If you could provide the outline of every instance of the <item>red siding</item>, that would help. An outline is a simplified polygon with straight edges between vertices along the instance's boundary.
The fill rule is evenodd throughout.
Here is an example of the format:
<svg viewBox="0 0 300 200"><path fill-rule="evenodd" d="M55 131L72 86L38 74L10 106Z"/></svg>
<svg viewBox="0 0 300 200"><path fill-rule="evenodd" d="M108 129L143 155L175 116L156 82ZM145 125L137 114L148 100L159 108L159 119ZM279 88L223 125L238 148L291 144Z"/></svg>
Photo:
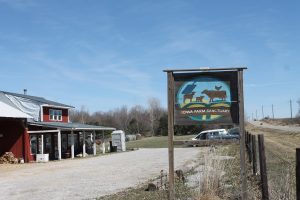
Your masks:
<svg viewBox="0 0 300 200"><path fill-rule="evenodd" d="M53 122L53 120L50 120L49 110L52 109L58 110L62 110L62 121L58 121L61 122L69 123L68 122L68 109L55 108L49 107L43 107L43 121L46 122Z"/></svg>
<svg viewBox="0 0 300 200"><path fill-rule="evenodd" d="M24 138L24 127L22 126L22 122L21 120L7 119L1 119L0 122L0 134L4 135L0 139L0 156L4 154L6 152L11 152L18 158L24 158L25 148L24 143L26 138ZM28 140L27 143L29 142Z"/></svg>
<svg viewBox="0 0 300 200"><path fill-rule="evenodd" d="M35 159L35 158L32 154L31 156L30 150L31 152L30 147L30 136L28 132L28 128L27 127L24 131L23 140L24 138L24 156L25 162L34 161Z"/></svg>

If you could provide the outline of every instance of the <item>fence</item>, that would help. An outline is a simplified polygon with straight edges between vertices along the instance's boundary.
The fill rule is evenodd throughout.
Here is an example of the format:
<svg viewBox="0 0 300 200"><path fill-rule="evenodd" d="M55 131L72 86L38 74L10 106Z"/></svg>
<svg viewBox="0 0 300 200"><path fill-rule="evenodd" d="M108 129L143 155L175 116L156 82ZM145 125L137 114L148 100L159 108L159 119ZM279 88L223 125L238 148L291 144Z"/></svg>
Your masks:
<svg viewBox="0 0 300 200"><path fill-rule="evenodd" d="M296 167L294 158L289 159L289 155L282 155L282 153L277 153L275 148L274 150L272 146L265 145L265 140L264 135L260 134L256 135L250 133L246 131L245 134L246 150L249 163L251 167L252 173L255 176L259 176L259 184L261 191L261 196L263 200L273 199L277 200L285 200L300 199L300 193L297 192L297 198L296 195L296 179L299 180L299 184L297 184L300 188L300 150L296 150L299 152L299 163L297 173L295 167Z"/></svg>

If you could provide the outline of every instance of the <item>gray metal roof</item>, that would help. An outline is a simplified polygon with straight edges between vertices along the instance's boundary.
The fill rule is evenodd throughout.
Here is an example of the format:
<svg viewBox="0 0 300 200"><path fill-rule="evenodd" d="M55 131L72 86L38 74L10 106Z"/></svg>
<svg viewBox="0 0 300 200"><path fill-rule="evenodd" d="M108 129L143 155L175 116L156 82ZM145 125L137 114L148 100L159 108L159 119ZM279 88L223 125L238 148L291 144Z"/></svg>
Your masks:
<svg viewBox="0 0 300 200"><path fill-rule="evenodd" d="M23 112L22 112L19 110L0 101L0 119L1 117L8 118L32 118L32 117Z"/></svg>
<svg viewBox="0 0 300 200"><path fill-rule="evenodd" d="M115 128L109 127L99 126L91 125L76 123L72 123L54 122L42 122L28 121L29 126L30 125L46 127L51 128L55 128L63 130L116 130Z"/></svg>
<svg viewBox="0 0 300 200"><path fill-rule="evenodd" d="M3 91L0 91L1 92L5 94L6 94L19 97L24 98L25 98L35 101L39 102L43 104L48 104L48 105L64 107L74 108L74 107L69 105L63 104L49 100L46 99L42 97L40 97L28 95L15 93Z"/></svg>

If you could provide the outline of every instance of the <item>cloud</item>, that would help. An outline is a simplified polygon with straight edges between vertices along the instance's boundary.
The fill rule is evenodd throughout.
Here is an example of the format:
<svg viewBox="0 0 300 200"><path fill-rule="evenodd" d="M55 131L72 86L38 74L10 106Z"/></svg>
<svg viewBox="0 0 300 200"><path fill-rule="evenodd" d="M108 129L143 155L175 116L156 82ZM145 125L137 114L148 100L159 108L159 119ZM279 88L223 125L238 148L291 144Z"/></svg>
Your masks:
<svg viewBox="0 0 300 200"><path fill-rule="evenodd" d="M139 98L145 98L145 92L146 90L148 95L154 95L154 91L151 84L151 76L142 70L135 67L134 61L122 60L115 60L108 64L101 62L101 58L85 56L85 60L81 59L81 63L76 63L76 66L74 65L75 61L53 59L45 54L38 52L40 53L30 53L28 55L33 63L32 66L38 66L38 70L43 70L42 74L47 74L48 78L66 83L67 82L76 85L84 84L87 87L98 87L103 89L108 89L111 91L118 91L130 95L134 95ZM114 58L113 54L107 57Z"/></svg>

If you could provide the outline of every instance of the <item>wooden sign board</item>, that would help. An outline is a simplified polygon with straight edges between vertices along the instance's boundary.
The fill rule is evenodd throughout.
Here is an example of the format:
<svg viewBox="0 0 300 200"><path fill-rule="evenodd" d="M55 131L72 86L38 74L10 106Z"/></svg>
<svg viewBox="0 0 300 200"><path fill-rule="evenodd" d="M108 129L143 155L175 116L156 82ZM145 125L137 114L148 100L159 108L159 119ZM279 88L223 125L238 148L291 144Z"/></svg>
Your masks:
<svg viewBox="0 0 300 200"><path fill-rule="evenodd" d="M215 72L193 73L178 73L174 74L175 94L174 98L175 98L174 120L175 125L191 125L208 124L212 123L217 124L238 124L239 120L238 97L238 80L237 71L226 71L224 72Z"/></svg>
<svg viewBox="0 0 300 200"><path fill-rule="evenodd" d="M243 84L243 70L248 68L215 68L211 69L207 69L186 69L166 70L168 78L168 145L169 167L169 200L175 200L175 189L174 185L175 181L174 174L174 124L181 125L187 125L208 124L212 123L221 125L222 124L238 124L240 128L240 148L241 200L247 200L247 188L245 168L245 146L244 123L244 107Z"/></svg>

